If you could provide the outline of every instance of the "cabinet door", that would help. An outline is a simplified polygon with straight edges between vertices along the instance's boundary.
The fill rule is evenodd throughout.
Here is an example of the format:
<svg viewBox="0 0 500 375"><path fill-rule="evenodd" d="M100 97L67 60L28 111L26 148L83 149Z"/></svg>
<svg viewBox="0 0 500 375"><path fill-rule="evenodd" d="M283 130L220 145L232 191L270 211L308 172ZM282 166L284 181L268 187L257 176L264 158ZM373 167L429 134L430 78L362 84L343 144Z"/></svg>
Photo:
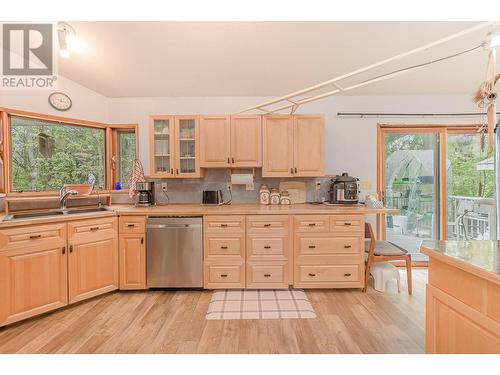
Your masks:
<svg viewBox="0 0 500 375"><path fill-rule="evenodd" d="M174 162L175 164L174 151L175 147L174 142L174 120L172 116L152 116L150 120L150 177L174 177Z"/></svg>
<svg viewBox="0 0 500 375"><path fill-rule="evenodd" d="M146 275L145 242L144 235L120 235L120 289L146 289Z"/></svg>
<svg viewBox="0 0 500 375"><path fill-rule="evenodd" d="M200 116L200 152L201 158L200 163L201 167L210 168L228 168L230 165L230 120L229 116Z"/></svg>
<svg viewBox="0 0 500 375"><path fill-rule="evenodd" d="M231 167L238 168L247 168L262 167L262 129L261 116L231 116Z"/></svg>
<svg viewBox="0 0 500 375"><path fill-rule="evenodd" d="M295 115L294 120L294 175L298 177L305 177L324 176L324 118L321 116Z"/></svg>
<svg viewBox="0 0 500 375"><path fill-rule="evenodd" d="M187 178L200 177L201 175L200 171L199 142L199 120L198 116L175 116L175 177L180 178L184 177Z"/></svg>
<svg viewBox="0 0 500 375"><path fill-rule="evenodd" d="M262 177L288 177L293 175L293 120L292 116L285 116L273 115L271 116L265 116L263 120L263 152Z"/></svg>
<svg viewBox="0 0 500 375"><path fill-rule="evenodd" d="M67 255L65 239L56 241L49 247L41 248L34 244L29 247L23 247L0 252L0 326L24 319L67 305L68 301L67 278Z"/></svg>
<svg viewBox="0 0 500 375"><path fill-rule="evenodd" d="M69 268L68 272L69 278L69 302L73 303L101 294L117 289L119 281L118 258L118 248L117 237L92 240L88 242L74 243L70 242L68 264Z"/></svg>

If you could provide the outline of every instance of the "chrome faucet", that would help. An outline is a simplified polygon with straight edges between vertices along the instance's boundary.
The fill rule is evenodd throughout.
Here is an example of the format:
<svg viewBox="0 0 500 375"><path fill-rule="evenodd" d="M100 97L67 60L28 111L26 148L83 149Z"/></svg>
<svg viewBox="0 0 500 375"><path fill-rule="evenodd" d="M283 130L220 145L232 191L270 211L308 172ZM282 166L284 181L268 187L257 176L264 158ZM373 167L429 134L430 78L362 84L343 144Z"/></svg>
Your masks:
<svg viewBox="0 0 500 375"><path fill-rule="evenodd" d="M60 208L61 210L65 210L66 209L66 205L67 197L70 195L76 195L79 193L75 190L70 190L66 191L63 187L60 191L60 200L59 198Z"/></svg>

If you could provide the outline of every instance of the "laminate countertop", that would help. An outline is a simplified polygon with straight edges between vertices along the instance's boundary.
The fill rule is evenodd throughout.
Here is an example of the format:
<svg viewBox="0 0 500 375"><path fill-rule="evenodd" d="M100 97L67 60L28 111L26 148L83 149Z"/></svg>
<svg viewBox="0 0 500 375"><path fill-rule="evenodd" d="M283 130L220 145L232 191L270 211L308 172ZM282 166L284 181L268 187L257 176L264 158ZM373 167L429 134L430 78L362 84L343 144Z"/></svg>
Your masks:
<svg viewBox="0 0 500 375"><path fill-rule="evenodd" d="M477 240L465 241L460 241L445 240L441 241L424 241L421 246L421 252L439 261L449 264L466 271L491 280L500 283L500 249L498 241Z"/></svg>
<svg viewBox="0 0 500 375"><path fill-rule="evenodd" d="M199 216L210 215L266 215L321 214L373 214L396 213L400 210L383 208L380 209L370 208L363 205L317 205L309 204L279 205L241 204L236 204L214 206L197 204L172 204L158 205L147 207L136 207L133 205L113 205L109 207L111 211L70 215L65 215L4 221L4 216L0 216L0 229L25 225L39 224L77 220L119 215L134 215L147 216L166 215L170 216L195 215Z"/></svg>

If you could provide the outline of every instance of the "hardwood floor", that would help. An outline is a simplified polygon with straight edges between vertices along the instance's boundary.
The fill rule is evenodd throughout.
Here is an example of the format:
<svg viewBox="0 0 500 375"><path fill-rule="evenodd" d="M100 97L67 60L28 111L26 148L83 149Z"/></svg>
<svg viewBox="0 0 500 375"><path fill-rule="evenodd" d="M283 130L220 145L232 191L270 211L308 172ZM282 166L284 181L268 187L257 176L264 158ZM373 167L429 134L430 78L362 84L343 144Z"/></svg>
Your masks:
<svg viewBox="0 0 500 375"><path fill-rule="evenodd" d="M370 288L366 294L356 290L308 290L307 294L317 314L317 319L263 320L206 320L205 316L212 293L208 291L158 291L115 292L36 318L0 329L0 353L423 353L424 347L426 269L413 269L413 295L409 296L406 291L406 275L401 271L402 288L401 293L386 293L379 293Z"/></svg>

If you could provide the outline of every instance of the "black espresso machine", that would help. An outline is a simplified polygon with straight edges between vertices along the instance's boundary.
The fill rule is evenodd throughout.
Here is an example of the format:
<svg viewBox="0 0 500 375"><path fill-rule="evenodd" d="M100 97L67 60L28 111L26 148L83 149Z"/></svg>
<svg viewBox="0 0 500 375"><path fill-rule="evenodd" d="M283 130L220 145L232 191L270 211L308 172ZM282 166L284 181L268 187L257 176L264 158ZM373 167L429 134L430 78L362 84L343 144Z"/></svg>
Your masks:
<svg viewBox="0 0 500 375"><path fill-rule="evenodd" d="M359 197L359 179L348 175L349 174L345 172L340 175L335 176L335 178L331 179L331 184L329 192L329 199L328 203L333 204L357 204Z"/></svg>

